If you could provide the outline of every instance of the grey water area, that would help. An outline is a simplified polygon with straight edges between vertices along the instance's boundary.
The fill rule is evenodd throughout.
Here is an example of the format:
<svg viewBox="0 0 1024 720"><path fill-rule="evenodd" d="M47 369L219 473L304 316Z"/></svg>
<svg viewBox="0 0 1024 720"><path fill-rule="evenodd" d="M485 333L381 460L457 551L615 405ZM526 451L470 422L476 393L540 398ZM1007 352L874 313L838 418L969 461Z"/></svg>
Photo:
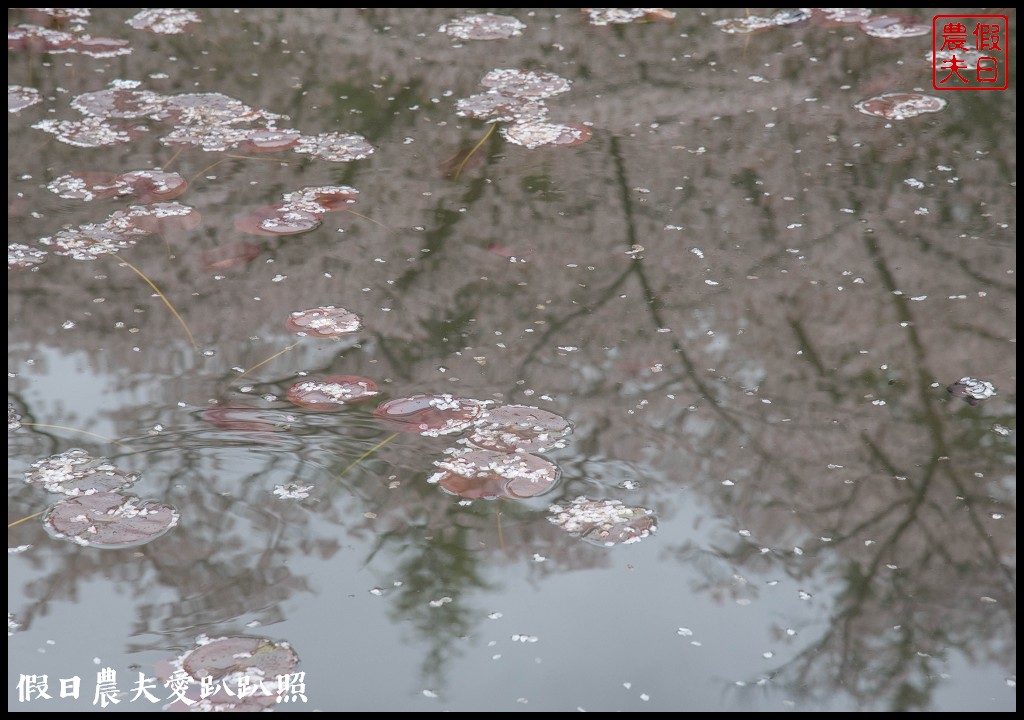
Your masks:
<svg viewBox="0 0 1024 720"><path fill-rule="evenodd" d="M504 39L460 39L449 26L481 9L202 9L177 33L129 23L138 10L103 8L74 19L8 9L9 27L32 25L9 47L8 192L9 255L8 324L9 712L160 712L200 701L202 675L237 693L250 682L276 711L443 711L1016 711L1016 64L1006 91L933 91L930 34L876 38L861 23L793 15L758 32L723 32L736 10L677 10L619 24L573 9L505 9ZM465 489L440 467L467 452L476 419L435 432L386 418L389 404L422 396L486 411L525 405L572 428L533 457L547 471L522 492ZM114 519L101 518L77 541L54 526L69 499L25 480L40 464L70 474L73 448L139 477L122 493L175 516L171 527L110 548L93 542ZM295 404L288 393L297 383L344 376L372 381L378 394L326 408ZM287 322L299 311L333 306L357 315L360 328L339 338L297 333ZM287 195L318 187L346 188L343 207L305 206L302 229L267 221ZM171 201L111 178L135 171L174 173L188 184ZM921 112L884 117L863 102L893 92L939 98ZM482 94L534 119L475 117L465 111ZM234 130L288 129L279 149L241 144ZM175 685L217 647L233 648L219 666ZM565 521L577 498L599 516ZM181 217L164 217L151 203L173 202ZM59 242L85 236L78 254ZM249 655L272 669L253 674Z"/></svg>

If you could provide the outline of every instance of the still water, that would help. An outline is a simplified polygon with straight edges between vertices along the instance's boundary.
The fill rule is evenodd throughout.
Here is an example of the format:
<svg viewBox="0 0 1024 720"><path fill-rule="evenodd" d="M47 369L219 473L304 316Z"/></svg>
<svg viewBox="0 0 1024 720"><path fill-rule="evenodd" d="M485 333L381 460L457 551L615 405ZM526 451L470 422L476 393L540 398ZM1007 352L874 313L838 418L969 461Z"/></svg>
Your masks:
<svg viewBox="0 0 1024 720"><path fill-rule="evenodd" d="M930 33L877 38L862 17L782 12L758 32L728 10L663 12L636 19L553 9L516 9L461 38L470 9L205 9L183 17L136 18L134 9L97 9L82 18L9 11L9 29L8 231L9 249L9 523L41 513L9 528L9 711L161 711L177 696L207 708L230 703L292 711L1015 711L1016 116L1015 65L1006 91L933 92ZM26 477L59 486L99 475L124 484L69 500ZM347 310L341 333L322 332L328 308ZM319 383L320 404L294 403L301 383ZM894 115L891 92L930 95ZM87 510L98 497L128 504L117 510Z"/></svg>

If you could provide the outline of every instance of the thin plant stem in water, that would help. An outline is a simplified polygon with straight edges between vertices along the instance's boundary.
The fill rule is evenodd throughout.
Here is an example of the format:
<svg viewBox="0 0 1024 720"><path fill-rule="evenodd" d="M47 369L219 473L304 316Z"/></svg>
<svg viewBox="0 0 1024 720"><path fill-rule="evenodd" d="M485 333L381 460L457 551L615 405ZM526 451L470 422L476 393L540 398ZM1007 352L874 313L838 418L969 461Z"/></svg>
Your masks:
<svg viewBox="0 0 1024 720"><path fill-rule="evenodd" d="M486 141L494 131L496 124L492 122L487 132L484 136L469 152L458 166L453 176L453 180L457 181L467 162Z"/></svg>
<svg viewBox="0 0 1024 720"><path fill-rule="evenodd" d="M136 273L152 288L176 318L187 334L193 349L198 350L198 346L190 329L187 324L175 308L160 289L140 270L117 254L113 254L117 259Z"/></svg>
<svg viewBox="0 0 1024 720"><path fill-rule="evenodd" d="M278 158L261 157L241 155L227 153L211 164L194 174L188 184L191 184L218 165L222 163L228 158L242 160L252 160L287 164L287 162Z"/></svg>
<svg viewBox="0 0 1024 720"><path fill-rule="evenodd" d="M186 146L182 145L176 151L172 157L167 161L162 168L163 172L167 172L168 170L182 153L185 147Z"/></svg>
<svg viewBox="0 0 1024 720"><path fill-rule="evenodd" d="M501 520L502 513L501 510L496 508L496 521L497 533L499 544L500 549L504 552L506 548L503 535L503 530Z"/></svg>
<svg viewBox="0 0 1024 720"><path fill-rule="evenodd" d="M360 213L350 210L344 210L344 211L356 216L362 218L383 228L389 232L394 234L394 230L385 224L370 217Z"/></svg>
<svg viewBox="0 0 1024 720"><path fill-rule="evenodd" d="M47 510L41 510L41 511L15 521L9 523L8 526L9 529L19 524L43 514Z"/></svg>
<svg viewBox="0 0 1024 720"><path fill-rule="evenodd" d="M340 480L347 472L395 438L399 433L395 432L365 452L343 469L335 479L335 482Z"/></svg>
<svg viewBox="0 0 1024 720"><path fill-rule="evenodd" d="M237 380L251 372L268 363L280 356L290 351L302 341L299 340L281 350L256 364L246 369L240 374L233 379Z"/></svg>
<svg viewBox="0 0 1024 720"><path fill-rule="evenodd" d="M21 426L71 431L93 437L104 441L113 444L123 447L129 450L134 450L130 446L117 440L85 430L66 426L28 422L21 422Z"/></svg>

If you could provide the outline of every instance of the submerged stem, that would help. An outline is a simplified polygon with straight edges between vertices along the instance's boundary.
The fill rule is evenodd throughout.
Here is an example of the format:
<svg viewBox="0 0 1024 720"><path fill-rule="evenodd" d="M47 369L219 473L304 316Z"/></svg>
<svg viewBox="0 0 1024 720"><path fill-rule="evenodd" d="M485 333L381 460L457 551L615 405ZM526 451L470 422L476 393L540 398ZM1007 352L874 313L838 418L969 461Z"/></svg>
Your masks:
<svg viewBox="0 0 1024 720"><path fill-rule="evenodd" d="M74 432L86 435L132 450L130 446L115 439L85 430L66 426L28 422L21 422L21 426L64 430Z"/></svg>
<svg viewBox="0 0 1024 720"><path fill-rule="evenodd" d="M179 313L159 288L140 270L117 254L113 254L117 259L136 273L152 288L172 313L184 329L193 348L198 350L198 346L190 329Z"/></svg>
<svg viewBox="0 0 1024 720"><path fill-rule="evenodd" d="M495 128L495 124L493 122L484 136L469 152L459 165L454 173L453 180L458 180L459 177L467 162L492 134Z"/></svg>

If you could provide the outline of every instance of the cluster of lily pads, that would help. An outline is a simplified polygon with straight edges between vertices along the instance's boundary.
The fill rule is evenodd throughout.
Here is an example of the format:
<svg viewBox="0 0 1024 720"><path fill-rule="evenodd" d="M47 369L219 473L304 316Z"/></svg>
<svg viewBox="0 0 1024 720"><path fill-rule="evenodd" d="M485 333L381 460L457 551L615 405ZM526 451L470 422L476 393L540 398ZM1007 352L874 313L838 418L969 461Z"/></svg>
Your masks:
<svg viewBox="0 0 1024 720"><path fill-rule="evenodd" d="M768 16L748 14L740 17L717 20L713 23L721 31L728 34L749 34L775 28L795 25L807 22L824 25L856 26L867 35L880 38L895 39L929 34L931 30L931 23L923 22L915 18L898 15L873 15L872 10L865 8L795 8L779 10Z"/></svg>
<svg viewBox="0 0 1024 720"><path fill-rule="evenodd" d="M34 462L25 475L26 483L65 497L52 505L43 515L43 523L52 536L86 546L105 548L123 548L147 543L165 534L178 523L179 514L172 506L152 500L144 500L122 492L140 479L140 475L122 470L102 458L93 458L84 450L75 448Z"/></svg>
<svg viewBox="0 0 1024 720"><path fill-rule="evenodd" d="M35 123L32 127L52 134L60 141L77 147L94 148L127 143L148 132L152 123L170 126L160 136L160 143L174 147L194 147L211 153L236 149L250 153L289 150L334 162L346 162L367 157L375 151L373 147L359 134L331 132L306 136L296 129L276 127L279 121L288 120L287 116L248 106L241 101L220 93L185 93L166 95L142 89L139 81L117 80L106 89L77 95L70 105L86 117L76 120L61 120L50 118Z"/></svg>
<svg viewBox="0 0 1024 720"><path fill-rule="evenodd" d="M97 58L109 58L131 54L133 50L128 40L122 38L96 37L88 33L88 23L92 12L87 8L17 8L32 22L19 24L8 29L8 50L53 54L74 53ZM187 9L143 9L124 22L135 29L157 34L180 34L201 21L199 15Z"/></svg>
<svg viewBox="0 0 1024 720"><path fill-rule="evenodd" d="M543 71L526 71L499 67L486 73L480 83L487 91L457 100L456 115L483 120L489 123L506 123L499 131L506 141L532 149L540 147L571 146L582 144L593 136L590 128L582 124L562 124L548 122L548 109L543 100L571 90L571 81L554 73Z"/></svg>
<svg viewBox="0 0 1024 720"><path fill-rule="evenodd" d="M479 499L521 500L542 495L553 489L562 474L557 465L540 455L550 450L564 448L573 428L567 418L533 406L511 404L505 405L447 394L422 393L383 401L373 411L375 417L398 432L408 432L430 437L461 435L454 446L443 451L443 458L433 463L438 468L427 480L466 503ZM625 506L617 500L594 501L582 497L550 508L550 521L572 534L602 545L638 541L655 530L655 519L649 509ZM376 384L366 377L334 375L323 378L306 378L288 387L285 397L295 405L320 412L333 411L374 398L380 393ZM320 339L336 339L360 331L362 323L357 314L340 307L323 306L291 313L285 325L291 332ZM274 424L237 408L223 408L215 418L206 418L217 425L253 430L275 430ZM283 498L306 498L311 487L282 487L274 491Z"/></svg>

